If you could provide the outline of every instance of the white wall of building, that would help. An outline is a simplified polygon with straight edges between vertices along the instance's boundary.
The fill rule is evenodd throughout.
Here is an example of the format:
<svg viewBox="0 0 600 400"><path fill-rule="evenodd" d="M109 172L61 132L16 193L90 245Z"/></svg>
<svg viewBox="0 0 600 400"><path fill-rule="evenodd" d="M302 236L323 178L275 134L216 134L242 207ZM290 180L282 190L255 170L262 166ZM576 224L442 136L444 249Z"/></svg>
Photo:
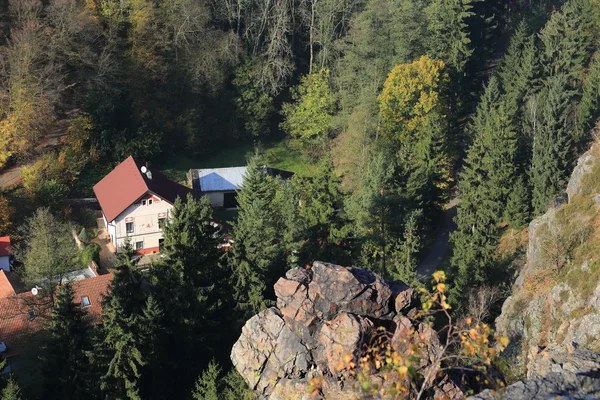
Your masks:
<svg viewBox="0 0 600 400"><path fill-rule="evenodd" d="M136 242L143 242L143 249L151 249L159 247L159 240L163 238L163 234L162 230L159 226L159 218L170 219L170 211L173 207L170 203L155 196L145 196L146 205L143 205L141 200L131 205L113 221L114 225L111 229L111 224L108 225L109 233L114 229L115 247L118 253L125 242L128 236L135 250ZM126 226L127 222L132 222L134 228L132 233L127 233ZM148 204L148 199L152 199L152 204Z"/></svg>

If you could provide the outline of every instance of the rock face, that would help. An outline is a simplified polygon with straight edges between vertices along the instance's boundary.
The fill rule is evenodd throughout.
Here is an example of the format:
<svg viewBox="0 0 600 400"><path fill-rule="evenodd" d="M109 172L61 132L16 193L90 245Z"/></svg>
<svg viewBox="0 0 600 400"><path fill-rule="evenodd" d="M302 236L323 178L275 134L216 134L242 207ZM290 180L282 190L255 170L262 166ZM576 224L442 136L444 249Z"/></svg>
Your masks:
<svg viewBox="0 0 600 400"><path fill-rule="evenodd" d="M600 397L600 354L596 353L584 348L580 348L573 344L568 345L558 345L545 349L534 349L530 352L527 376L528 380L515 383L502 390L496 391L487 390L475 396L468 398L474 400L509 399L519 400L544 399L592 399Z"/></svg>
<svg viewBox="0 0 600 400"><path fill-rule="evenodd" d="M512 290L512 294L503 304L501 316L496 320L497 334L508 336L511 340L510 351L522 368L526 366L528 353L539 346L551 346L558 344L580 343L594 350L600 350L600 244L597 240L600 236L600 162L600 145L596 144L580 158L567 186L568 203L551 208L543 215L533 220L528 229L529 239L526 264L519 273Z"/></svg>
<svg viewBox="0 0 600 400"><path fill-rule="evenodd" d="M417 300L416 292L401 282L386 283L379 276L366 270L350 268L316 261L310 269L292 269L275 284L277 306L266 310L251 318L243 328L241 336L232 349L231 358L234 365L249 385L263 399L310 399L309 386L312 378L322 378L321 392L323 397L329 399L352 399L360 397L351 383L340 378L337 366L347 353L357 357L370 341L376 327L384 326L394 332L393 342L406 346L411 344L399 338L414 337L432 358L439 347L438 335L428 326L411 320ZM457 397L463 394L449 380L442 390ZM410 336L413 331L420 334Z"/></svg>

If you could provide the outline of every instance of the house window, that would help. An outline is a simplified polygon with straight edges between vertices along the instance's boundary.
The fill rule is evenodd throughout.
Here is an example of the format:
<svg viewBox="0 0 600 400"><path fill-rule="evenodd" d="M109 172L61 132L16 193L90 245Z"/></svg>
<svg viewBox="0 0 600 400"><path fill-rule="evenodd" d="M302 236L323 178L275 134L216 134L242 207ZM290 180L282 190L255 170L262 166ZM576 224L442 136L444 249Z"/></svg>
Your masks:
<svg viewBox="0 0 600 400"><path fill-rule="evenodd" d="M83 307L89 307L91 304L90 300L88 296L82 296L81 301Z"/></svg>
<svg viewBox="0 0 600 400"><path fill-rule="evenodd" d="M127 222L126 225L126 232L129 233L133 233L134 231L134 227L133 222Z"/></svg>
<svg viewBox="0 0 600 400"><path fill-rule="evenodd" d="M159 218L158 221L158 225L160 230L164 229L165 223L165 218Z"/></svg>
<svg viewBox="0 0 600 400"><path fill-rule="evenodd" d="M146 204L146 200L142 200L141 202L142 206L145 206Z"/></svg>
<svg viewBox="0 0 600 400"><path fill-rule="evenodd" d="M148 205L152 205L153 201L154 200L150 199L148 201Z"/></svg>
<svg viewBox="0 0 600 400"><path fill-rule="evenodd" d="M144 247L144 243L143 241L139 241L135 243L135 250L138 251L143 249Z"/></svg>

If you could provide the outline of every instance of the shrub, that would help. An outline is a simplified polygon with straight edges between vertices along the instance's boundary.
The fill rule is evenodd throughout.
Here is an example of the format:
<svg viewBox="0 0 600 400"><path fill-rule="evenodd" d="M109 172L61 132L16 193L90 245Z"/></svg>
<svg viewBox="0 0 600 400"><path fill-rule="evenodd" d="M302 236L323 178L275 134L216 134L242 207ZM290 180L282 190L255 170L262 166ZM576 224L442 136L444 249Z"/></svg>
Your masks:
<svg viewBox="0 0 600 400"><path fill-rule="evenodd" d="M81 260L82 258L82 263L86 266L90 265L92 261L95 261L98 265L100 260L99 254L101 250L101 246L96 243L91 243L85 247L82 253Z"/></svg>

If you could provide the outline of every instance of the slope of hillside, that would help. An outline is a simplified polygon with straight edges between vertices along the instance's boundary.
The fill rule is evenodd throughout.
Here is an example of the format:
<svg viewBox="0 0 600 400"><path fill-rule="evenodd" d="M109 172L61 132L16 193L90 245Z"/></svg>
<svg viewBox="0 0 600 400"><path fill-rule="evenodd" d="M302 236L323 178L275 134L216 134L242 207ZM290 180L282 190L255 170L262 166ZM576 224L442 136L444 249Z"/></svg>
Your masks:
<svg viewBox="0 0 600 400"><path fill-rule="evenodd" d="M511 337L511 353L519 365L524 366L528 354L541 346L576 343L595 351L600 350L600 164L600 144L596 143L578 161L569 181L565 196L556 199L546 213L532 221L529 226L529 240L526 264L520 272L510 296L504 303L501 316L496 321L497 333Z"/></svg>

